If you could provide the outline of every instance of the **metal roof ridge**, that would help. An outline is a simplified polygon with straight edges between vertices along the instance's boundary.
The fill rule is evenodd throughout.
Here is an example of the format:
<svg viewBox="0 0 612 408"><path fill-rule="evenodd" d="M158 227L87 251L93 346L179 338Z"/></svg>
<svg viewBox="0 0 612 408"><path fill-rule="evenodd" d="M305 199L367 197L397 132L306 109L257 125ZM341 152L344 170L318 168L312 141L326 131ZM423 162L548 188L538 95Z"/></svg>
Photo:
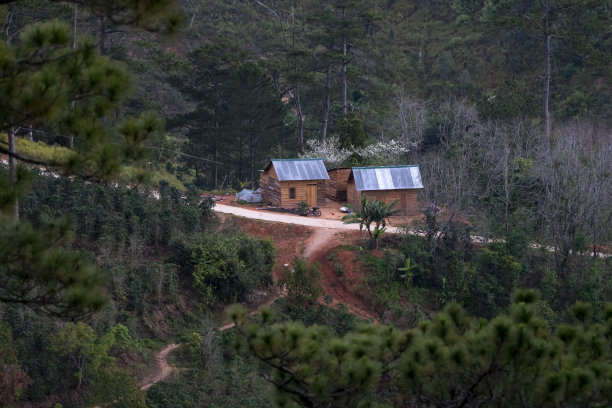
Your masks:
<svg viewBox="0 0 612 408"><path fill-rule="evenodd" d="M270 161L301 161L318 160L324 160L321 158L298 158L296 159L270 159Z"/></svg>
<svg viewBox="0 0 612 408"><path fill-rule="evenodd" d="M415 167L419 167L419 165L415 165L400 165L380 166L371 166L353 167L350 168L354 169L368 169L387 168L402 168Z"/></svg>

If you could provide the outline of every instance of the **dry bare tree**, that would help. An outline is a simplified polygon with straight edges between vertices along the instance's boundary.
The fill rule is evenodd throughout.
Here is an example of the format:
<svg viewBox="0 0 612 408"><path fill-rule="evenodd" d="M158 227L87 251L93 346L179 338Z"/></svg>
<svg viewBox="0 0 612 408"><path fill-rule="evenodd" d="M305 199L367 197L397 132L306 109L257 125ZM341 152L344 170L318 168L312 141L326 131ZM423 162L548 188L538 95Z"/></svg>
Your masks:
<svg viewBox="0 0 612 408"><path fill-rule="evenodd" d="M404 89L400 88L396 92L394 100L397 111L394 123L396 129L392 129L394 138L413 151L420 147L423 141L424 137L425 124L427 116L427 109L424 102L406 93Z"/></svg>
<svg viewBox="0 0 612 408"><path fill-rule="evenodd" d="M549 151L541 146L534 170L542 183L542 194L538 201L538 215L541 219L549 241L553 249L557 271L560 277L564 277L573 252L580 249L580 241L588 236L593 238L593 255L597 255L597 238L609 231L612 215L610 200L612 196L612 135L609 129L602 127L595 127L589 124L577 122L561 126L552 134ZM548 143L544 137L541 143Z"/></svg>
<svg viewBox="0 0 612 408"><path fill-rule="evenodd" d="M438 131L441 142L440 149L428 153L422 157L419 164L425 183L424 193L426 200L436 206L443 206L445 210L444 222L436 233L438 242L449 229L458 214L467 212L473 205L477 195L477 185L474 176L474 167L478 160L480 134L483 130L479 120L477 110L465 101L455 101L443 104L440 108L439 114L442 119Z"/></svg>
<svg viewBox="0 0 612 408"><path fill-rule="evenodd" d="M480 148L481 156L480 165L485 177L483 188L483 195L492 197L493 207L489 209L494 217L502 216L504 221L504 229L507 237L510 233L511 206L519 203L513 203L515 196L522 197L533 187L531 178L525 176L532 166L537 144L536 130L532 125L520 120L509 122L491 122L487 123L485 132L480 140ZM501 209L494 203L501 203Z"/></svg>

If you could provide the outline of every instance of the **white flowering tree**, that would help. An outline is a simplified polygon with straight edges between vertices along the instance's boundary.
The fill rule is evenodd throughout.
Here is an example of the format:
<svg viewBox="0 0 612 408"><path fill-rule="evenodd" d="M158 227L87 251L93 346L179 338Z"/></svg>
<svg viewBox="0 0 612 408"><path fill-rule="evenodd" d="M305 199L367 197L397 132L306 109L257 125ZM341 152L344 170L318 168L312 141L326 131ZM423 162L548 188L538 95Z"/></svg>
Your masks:
<svg viewBox="0 0 612 408"><path fill-rule="evenodd" d="M410 149L402 142L395 140L390 140L386 141L380 141L362 148L355 149L354 153L361 157L365 162L378 165L386 165L401 164L404 159L405 161L406 154Z"/></svg>
<svg viewBox="0 0 612 408"><path fill-rule="evenodd" d="M352 147L348 148L341 146L338 137L329 137L326 141L313 140L306 141L306 148L304 154L300 155L301 158L321 158L324 162L327 168L332 168L339 167L350 164L351 158L357 156L364 162L379 165L388 165L401 163L406 154L409 150L408 146L396 140L380 141L362 148L358 148Z"/></svg>
<svg viewBox="0 0 612 408"><path fill-rule="evenodd" d="M348 149L341 146L338 137L334 136L335 137L329 137L327 140L323 141L313 139L306 141L306 148L304 154L299 155L302 158L321 158L324 162L327 168L339 167L348 163L349 159L353 153L353 149Z"/></svg>

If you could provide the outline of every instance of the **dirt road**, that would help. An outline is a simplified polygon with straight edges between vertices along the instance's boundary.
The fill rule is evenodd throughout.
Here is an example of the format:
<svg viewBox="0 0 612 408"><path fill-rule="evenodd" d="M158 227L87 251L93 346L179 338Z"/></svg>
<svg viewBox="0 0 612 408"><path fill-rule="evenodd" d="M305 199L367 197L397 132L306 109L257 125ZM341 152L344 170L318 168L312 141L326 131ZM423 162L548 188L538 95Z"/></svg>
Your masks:
<svg viewBox="0 0 612 408"><path fill-rule="evenodd" d="M179 347L179 344L172 343L165 346L156 356L156 371L151 374L142 381L141 382L141 390L147 390L156 383L168 379L171 375L173 371L172 366L168 363L167 358L170 352Z"/></svg>
<svg viewBox="0 0 612 408"><path fill-rule="evenodd" d="M227 213L248 218L260 220L308 226L312 227L336 229L347 230L359 230L359 224L345 224L341 221L325 219L316 217L306 217L297 215L274 213L275 212L256 211L244 208L220 204L216 204L213 210L222 213ZM387 232L396 233L402 232L404 230L396 227L387 226Z"/></svg>
<svg viewBox="0 0 612 408"><path fill-rule="evenodd" d="M309 241L305 249L303 256L308 259L325 247L327 247L337 232L338 231L331 228L317 228L314 232Z"/></svg>
<svg viewBox="0 0 612 408"><path fill-rule="evenodd" d="M305 217L294 215L274 213L272 212L256 211L238 207L220 204L216 204L213 210L221 213L232 214L248 218L259 220L301 225L313 227L347 230L359 230L359 224L345 224L341 221L324 219L312 217ZM483 244L498 242L504 242L504 239L494 239L475 235L471 235L471 239L475 242ZM530 247L536 249L544 249L550 252L554 252L554 247L535 243L531 243ZM405 233L406 229L399 227L388 226L386 228L386 233ZM425 236L424 232L411 229L407 232L413 235ZM600 252L598 256L604 258L612 257L612 253Z"/></svg>

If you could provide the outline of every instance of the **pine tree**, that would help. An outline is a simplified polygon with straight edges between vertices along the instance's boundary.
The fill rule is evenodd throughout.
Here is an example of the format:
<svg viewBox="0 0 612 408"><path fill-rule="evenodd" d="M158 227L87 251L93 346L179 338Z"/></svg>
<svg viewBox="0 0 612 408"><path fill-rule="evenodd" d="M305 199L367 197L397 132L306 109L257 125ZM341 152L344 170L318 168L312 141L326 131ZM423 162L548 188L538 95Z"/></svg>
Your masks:
<svg viewBox="0 0 612 408"><path fill-rule="evenodd" d="M227 96L224 101L222 111L224 136L234 142L234 149L237 154L238 176L240 180L247 178L253 186L256 180L255 173L257 169L262 167L268 158L266 154L277 141L283 142L284 126L284 119L286 112L286 107L282 102L270 79L263 69L256 64L248 62L238 67L232 71L224 88Z"/></svg>
<svg viewBox="0 0 612 408"><path fill-rule="evenodd" d="M612 305L607 305L604 325L590 323L591 308L585 304L576 304L573 309L576 323L563 325L552 332L544 321L537 316L537 296L532 290L516 293L510 312L488 320L471 318L457 305L451 304L441 313L413 329L405 331L382 325L368 325L342 337L334 336L328 328L319 326L305 327L298 323L273 323L270 310L263 310L258 323L246 323L246 311L237 307L229 311L239 330L236 346L243 353L257 358L273 369L272 374L263 377L275 387L277 405L315 407L374 406L483 407L573 406L590 407L609 406L612 402L612 350L610 346L612 333Z"/></svg>
<svg viewBox="0 0 612 408"><path fill-rule="evenodd" d="M4 96L0 102L0 129L13 134L18 127L36 125L75 138L75 149L68 155L48 161L26 156L15 150L14 144L0 145L0 152L10 157L10 176L0 173L0 206L2 210L0 217L0 301L27 305L39 311L65 317L77 317L97 309L104 303L103 284L96 268L88 263L81 254L67 249L71 230L65 221L50 222L38 231L27 222L9 218L7 208L15 209L18 198L27 190L30 177L24 169L16 168L15 161L93 180L104 180L116 177L122 164L143 157L143 152L139 145L160 128L161 123L154 115L144 114L137 118L128 117L120 121L111 120L111 115L116 113L129 87L127 74L116 64L98 54L94 43L86 38L73 46L70 26L53 21L26 27L16 42L0 41L0 93ZM79 4L89 5L95 10L105 9L118 22L145 25L152 28L158 22L163 25L164 10L172 7L173 1L162 0L143 3L139 0L124 2L107 2L85 1Z"/></svg>
<svg viewBox="0 0 612 408"><path fill-rule="evenodd" d="M203 186L217 188L222 164L219 160L221 156L227 157L231 151L235 148L234 141L226 138L223 132L223 103L226 93L223 85L227 83L232 69L247 60L248 54L239 46L223 37L219 38L188 54L186 66L180 66L175 72L170 75L169 82L180 91L183 96L195 105L193 110L172 118L168 123L170 128L184 131L188 141L183 151L191 156L185 158L187 165L196 171L196 179L204 179Z"/></svg>
<svg viewBox="0 0 612 408"><path fill-rule="evenodd" d="M483 20L497 29L501 28L508 32L521 31L534 38L540 46L541 60L543 64L541 71L542 89L542 120L544 133L548 137L551 131L550 102L554 68L554 59L564 52L578 57L581 65L609 67L610 53L605 51L608 46L604 33L609 30L611 16L609 4L596 0L511 0L485 1L483 12Z"/></svg>

